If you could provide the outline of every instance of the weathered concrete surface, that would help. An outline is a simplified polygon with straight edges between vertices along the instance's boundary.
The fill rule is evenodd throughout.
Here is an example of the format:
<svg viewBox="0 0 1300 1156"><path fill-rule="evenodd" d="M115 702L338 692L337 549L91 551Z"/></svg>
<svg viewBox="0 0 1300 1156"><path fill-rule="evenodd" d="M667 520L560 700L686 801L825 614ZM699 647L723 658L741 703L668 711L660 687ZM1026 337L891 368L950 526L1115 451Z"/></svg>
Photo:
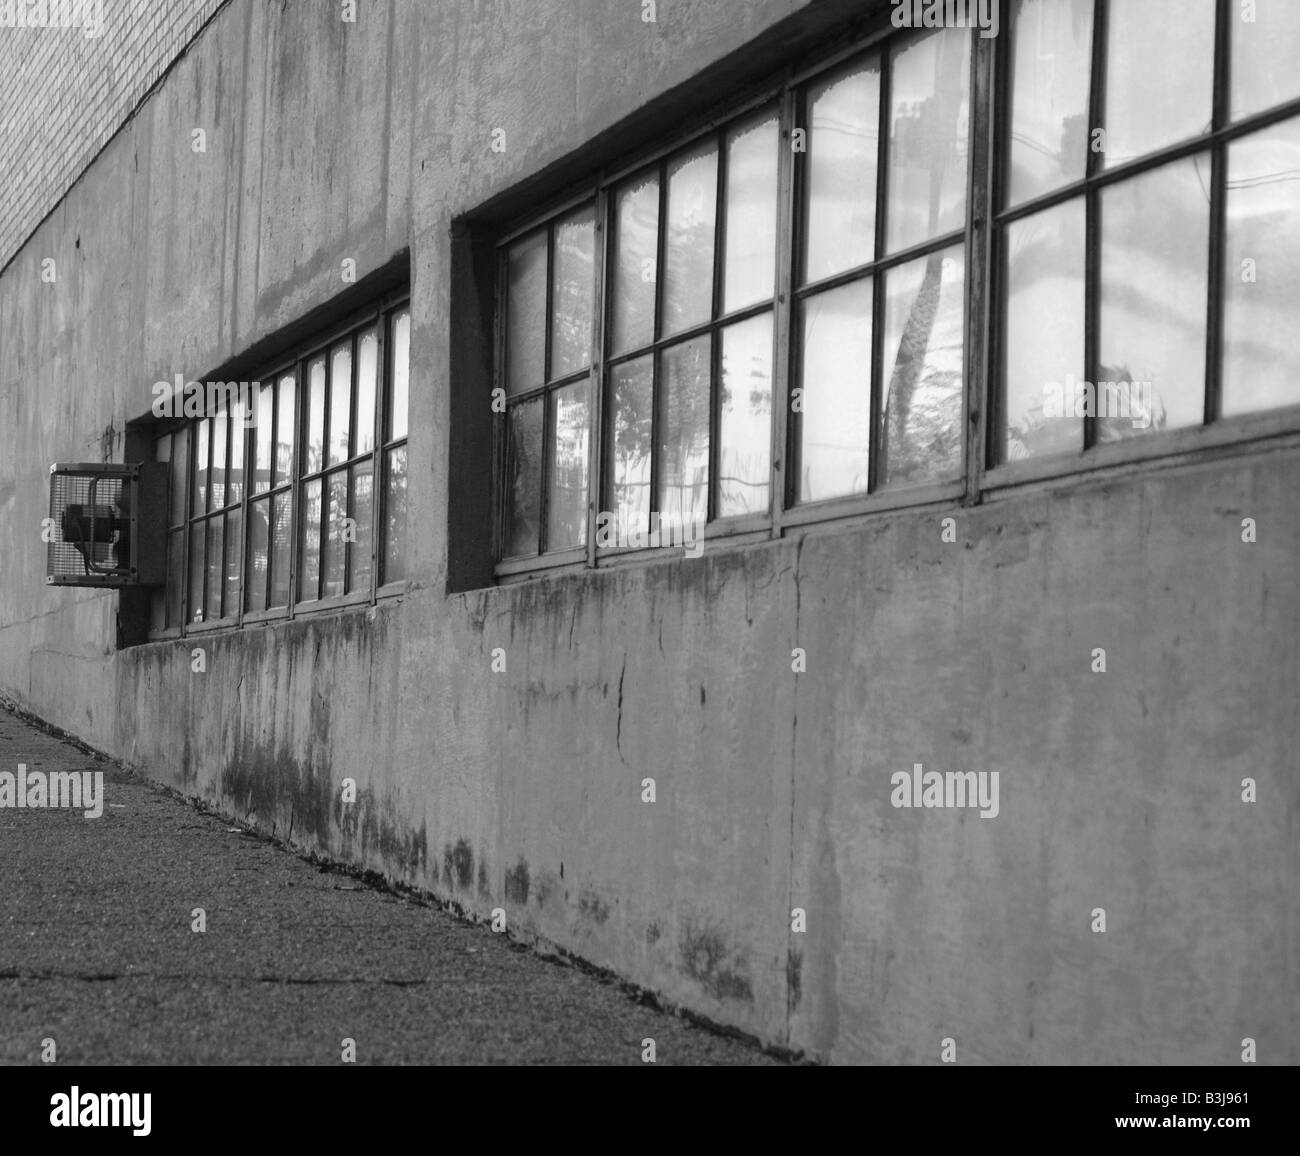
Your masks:
<svg viewBox="0 0 1300 1156"><path fill-rule="evenodd" d="M782 542L580 577L446 597L449 221L551 162L797 7L793 2L661 4L655 34L640 26L637 7L608 0L565 29L545 4L383 5L355 42L302 7L233 3L0 281L0 425L10 457L0 461L0 686L28 707L151 773L293 840L438 891L481 913L503 904L516 924L720 1020L831 1060L934 1062L950 1036L962 1062L1237 1062L1243 1036L1257 1039L1261 1063L1297 1061L1297 744L1297 448L1015 496L978 508L899 513ZM43 591L38 528L50 459L94 455L106 428L142 413L156 377L203 372L335 295L343 255L373 269L409 243L413 286L412 498L416 584L399 602L214 638L113 652L112 598ZM914 765L1001 774L1000 816L891 808L889 775ZM199 119L216 126L217 180L172 172ZM71 280L39 287L39 256L71 253ZM360 85L351 70L385 55L389 65ZM941 543L938 517L958 517L959 543ZM207 674L190 674L190 644L207 647ZM1258 519L1259 542L1241 543L1243 516ZM1259 804L1239 801L1245 776L1258 780ZM507 129L506 153L489 152L491 128ZM1092 648L1107 648L1107 674L1091 673ZM356 805L338 799L344 777L358 781ZM1108 932L1090 932L1092 908L1106 908ZM791 908L806 909L807 932L791 933ZM808 673L791 672L794 647L808 651ZM641 802L642 779L656 779L656 803ZM505 673L490 671L495 646L508 653Z"/></svg>
<svg viewBox="0 0 1300 1156"><path fill-rule="evenodd" d="M41 1062L42 1040L53 1038L62 1064L340 1063L344 1039L354 1040L356 1063L643 1064L643 1040L654 1039L656 1064L771 1064L772 1056L636 1001L605 980L522 949L507 936L310 864L265 840L184 804L0 710L0 765L26 760L30 770L104 773L107 804L97 820L66 810L0 809L0 1063ZM202 907L206 931L195 932L193 910Z"/></svg>

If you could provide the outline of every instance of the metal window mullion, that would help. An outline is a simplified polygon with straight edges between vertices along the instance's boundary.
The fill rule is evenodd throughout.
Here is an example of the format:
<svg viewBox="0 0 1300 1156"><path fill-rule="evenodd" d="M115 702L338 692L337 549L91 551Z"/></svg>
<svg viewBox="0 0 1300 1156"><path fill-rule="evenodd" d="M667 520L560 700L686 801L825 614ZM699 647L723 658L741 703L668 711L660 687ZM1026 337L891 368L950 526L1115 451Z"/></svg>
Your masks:
<svg viewBox="0 0 1300 1156"><path fill-rule="evenodd" d="M729 131L720 129L717 138L713 277L709 360L709 436L705 522L717 520L718 490L721 481L719 437L722 383L722 330L719 320L723 312L724 296L725 257L727 245L727 187L729 175L728 153Z"/></svg>
<svg viewBox="0 0 1300 1156"><path fill-rule="evenodd" d="M1105 110L1106 59L1108 35L1108 0L1095 0L1091 67L1085 200L1085 272L1084 381L1096 382L1099 351L1101 192L1093 181L1101 169L1109 141L1104 132ZM1092 416L1084 415L1082 450L1090 449L1096 441L1095 404ZM1103 130L1103 150L1099 153L1092 149L1092 135L1099 128Z"/></svg>
<svg viewBox="0 0 1300 1156"><path fill-rule="evenodd" d="M964 272L963 317L964 350L963 355L964 406L961 414L964 461L964 503L978 502L985 461L985 443L993 392L987 350L992 343L993 310L990 301L992 241L992 218L995 192L994 171L997 155L994 142L998 95L997 38L975 37L972 46L969 136L968 142L967 231L963 261ZM982 147L982 169L975 163Z"/></svg>
<svg viewBox="0 0 1300 1156"><path fill-rule="evenodd" d="M880 427L884 410L882 374L883 370L884 272L878 268L872 273L871 354L869 381L868 476L866 493L874 493L878 486L880 453L884 440ZM873 262L880 262L885 254L887 239L888 190L892 92L891 71L894 53L891 41L885 45L881 53L878 138L878 152L876 174L875 228Z"/></svg>
<svg viewBox="0 0 1300 1156"><path fill-rule="evenodd" d="M1215 63L1213 96L1210 195L1208 231L1206 344L1203 424L1207 425L1219 419L1222 409L1224 286L1227 253L1226 217L1228 146L1219 134L1228 123L1231 74L1230 34L1231 0L1216 0Z"/></svg>
<svg viewBox="0 0 1300 1156"><path fill-rule="evenodd" d="M655 300L653 335L657 344L663 337L664 322L668 219L669 179L668 163L666 157L659 162L659 209L657 237ZM651 355L651 461L647 515L658 511L659 501L658 495L660 474L662 470L660 441L662 433L662 418L660 412L663 349L657 347Z"/></svg>
<svg viewBox="0 0 1300 1156"><path fill-rule="evenodd" d="M589 441L587 467L587 521L586 536L587 566L594 567L596 563L595 525L605 496L603 455L605 451L604 424L604 353L612 296L606 289L614 235L612 211L613 198L603 189L596 196L594 229L592 334L589 372L587 425Z"/></svg>
<svg viewBox="0 0 1300 1156"><path fill-rule="evenodd" d="M381 501L381 493L386 480L387 455L384 449L384 420L388 408L387 393L391 383L391 376L387 364L387 331L392 317L396 314L395 310L389 313L380 313L376 326L376 372L374 412L372 416L372 458L370 555L370 603L375 604L379 587L380 541L386 508ZM410 359L408 343L408 410L409 404Z"/></svg>
<svg viewBox="0 0 1300 1156"><path fill-rule="evenodd" d="M797 162L793 147L793 134L800 121L801 97L792 86L782 92L779 110L781 125L779 133L776 278L773 324L771 402L772 427L770 433L769 513L772 537L780 537L785 503L785 469L788 453L791 365L789 357L791 324L793 271L802 252L799 225L801 218L796 209Z"/></svg>

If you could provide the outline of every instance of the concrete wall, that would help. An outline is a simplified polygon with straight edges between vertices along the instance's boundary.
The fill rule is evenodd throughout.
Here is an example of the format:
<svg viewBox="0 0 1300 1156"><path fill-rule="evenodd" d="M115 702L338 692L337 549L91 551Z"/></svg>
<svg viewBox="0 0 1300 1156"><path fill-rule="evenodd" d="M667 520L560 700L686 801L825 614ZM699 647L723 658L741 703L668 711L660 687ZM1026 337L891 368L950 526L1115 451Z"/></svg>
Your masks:
<svg viewBox="0 0 1300 1156"><path fill-rule="evenodd" d="M585 0L571 26L541 3L371 4L346 32L329 9L236 0L222 14L0 279L0 525L0 688L29 708L147 771L292 839L439 892L482 916L501 904L519 931L544 937L713 1018L833 1061L937 1062L942 1038L955 1038L961 1063L1238 1063L1242 1037L1256 1038L1261 1062L1297 1061L1297 663L1300 446L1232 454L1013 494L978 507L899 511L764 545L447 596L450 222L538 171L798 9L796 1L659 3L657 27L620 0ZM48 461L113 454L124 422L145 412L154 379L204 374L337 294L342 257L373 270L409 245L413 273L412 501L416 583L397 601L256 629L115 651L112 596L44 589L40 531ZM920 762L930 769L1000 772L1000 814L892 808L890 775ZM212 125L206 156L187 155L192 126ZM60 254L58 284L39 283L39 258ZM190 674L190 646L207 647L207 674ZM355 807L337 801L344 776L361 788ZM958 518L958 542L941 542L940 517ZM1240 802L1242 778L1257 779L1260 803ZM1092 908L1107 909L1107 934L1090 932ZM506 128L507 153L489 152L492 128ZM791 934L791 908L807 910L807 933ZM1258 543L1240 541L1245 516L1258 520ZM1107 648L1107 673L1092 673L1092 648ZM807 673L791 671L792 648L807 650ZM641 802L644 778L656 779L656 803Z"/></svg>

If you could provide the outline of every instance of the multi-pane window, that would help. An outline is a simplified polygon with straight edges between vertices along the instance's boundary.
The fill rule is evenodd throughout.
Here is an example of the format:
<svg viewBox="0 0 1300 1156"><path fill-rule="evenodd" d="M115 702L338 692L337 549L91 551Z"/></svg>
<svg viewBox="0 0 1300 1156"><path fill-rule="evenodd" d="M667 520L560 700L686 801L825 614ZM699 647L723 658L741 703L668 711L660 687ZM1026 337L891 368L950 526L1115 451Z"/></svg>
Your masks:
<svg viewBox="0 0 1300 1156"><path fill-rule="evenodd" d="M598 478L593 498L626 534L642 533L663 519L750 530L771 524L774 508L865 496L882 489L960 482L964 467L962 408L971 40L965 30L945 29L878 47L805 83L784 87L733 120L606 182L579 208L506 239L501 251L501 383L508 397L502 432L499 557L508 560L582 553L589 543L589 479ZM788 403L788 424L776 408Z"/></svg>
<svg viewBox="0 0 1300 1156"><path fill-rule="evenodd" d="M498 383L508 395L498 443L498 574L601 557L614 547L599 531L609 517L635 548L659 518L707 523L709 535L783 533L790 525L906 504L949 500L1039 469L1000 469L1022 459L1048 458L1045 473L1115 460L1093 447L1124 441L1137 453L1172 453L1239 433L1196 432L1206 424L1300 404L1288 341L1300 299L1300 11L1294 0L1014 0L995 39L967 26L884 33L753 98L733 115L595 181L588 196L500 238Z"/></svg>
<svg viewBox="0 0 1300 1156"><path fill-rule="evenodd" d="M1226 417L1300 403L1300 382L1289 369L1288 325L1300 306L1300 130L1300 83L1294 65L1300 42L1300 8L1289 0L1264 0L1251 6L1159 0L1108 0L1096 3L1022 0L1015 12L1008 49L1008 122L1001 212L997 218L1001 276L1000 415L991 444L994 463L1083 451L1096 445L1202 425Z"/></svg>
<svg viewBox="0 0 1300 1156"><path fill-rule="evenodd" d="M155 442L155 459L172 463L167 585L155 598L152 619L154 632L286 615L316 606L369 599L406 577L406 455L410 325L408 305L378 310L327 342L275 367L244 390L216 390L214 412L161 435Z"/></svg>

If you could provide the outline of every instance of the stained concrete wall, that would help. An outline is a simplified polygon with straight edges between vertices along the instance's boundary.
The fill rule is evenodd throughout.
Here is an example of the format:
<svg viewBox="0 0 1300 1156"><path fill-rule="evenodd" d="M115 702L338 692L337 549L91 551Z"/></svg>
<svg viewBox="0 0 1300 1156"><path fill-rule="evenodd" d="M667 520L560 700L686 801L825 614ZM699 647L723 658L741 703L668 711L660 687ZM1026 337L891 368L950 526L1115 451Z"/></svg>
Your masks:
<svg viewBox="0 0 1300 1156"><path fill-rule="evenodd" d="M836 1061L937 1062L942 1038L955 1038L960 1062L1237 1062L1243 1036L1257 1039L1262 1062L1296 1062L1297 662L1300 446L1241 453L1011 495L975 508L895 512L765 545L706 550L704 556L446 595L450 221L540 170L797 9L795 2L661 4L652 36L633 5L592 0L570 26L541 4L373 5L349 33L305 7L233 2L0 279L0 511L8 544L0 563L0 688L32 710L160 777L294 841L430 888L483 916L500 904L518 931L543 937L715 1019ZM114 650L112 596L44 590L38 530L49 460L111 453L157 377L213 368L336 294L342 257L372 269L410 245L415 379L410 412L416 582L400 600L207 638L207 674L191 675L188 642ZM890 776L919 762L931 769L1000 772L1000 815L891 807ZM202 162L187 157L191 127L213 126ZM58 287L39 285L39 259L59 255ZM337 801L341 778L357 779L357 805ZM958 517L958 542L941 541L939 517ZM507 129L506 154L487 151L492 127ZM1258 780L1259 804L1240 802L1242 778ZM1258 519L1259 542L1240 541L1244 516ZM1092 908L1107 909L1107 933L1090 932ZM807 933L791 933L791 908L807 910ZM1107 648L1107 673L1091 672L1095 646ZM807 650L807 673L791 671L794 647ZM507 651L507 671L491 672L493 648ZM656 803L641 802L644 778L656 779Z"/></svg>

